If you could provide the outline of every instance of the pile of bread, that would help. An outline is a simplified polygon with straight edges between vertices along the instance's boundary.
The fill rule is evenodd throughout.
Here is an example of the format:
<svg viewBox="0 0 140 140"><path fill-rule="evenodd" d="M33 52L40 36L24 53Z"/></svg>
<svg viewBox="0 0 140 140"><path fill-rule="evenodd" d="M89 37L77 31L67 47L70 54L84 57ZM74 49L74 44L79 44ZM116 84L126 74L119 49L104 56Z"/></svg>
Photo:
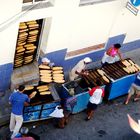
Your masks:
<svg viewBox="0 0 140 140"><path fill-rule="evenodd" d="M64 83L65 82L64 78L63 69L62 67L58 67L58 66L50 68L51 67L42 64L39 66L40 80L42 82L49 83L53 82L58 83Z"/></svg>
<svg viewBox="0 0 140 140"><path fill-rule="evenodd" d="M19 31L18 36L17 43L15 56L14 67L19 67L21 66L32 62L34 58L34 54L36 53L36 48L37 48L35 44L37 41L37 40L39 33L39 25L36 20L32 21L24 22L20 23L19 27Z"/></svg>
<svg viewBox="0 0 140 140"><path fill-rule="evenodd" d="M123 60L121 61L124 66L123 69L125 71L129 74L138 72L139 70L140 72L140 66L139 66L136 64L131 60Z"/></svg>
<svg viewBox="0 0 140 140"><path fill-rule="evenodd" d="M100 76L101 74L101 78L106 82L109 83L110 82L108 78L106 76L104 71L100 69L97 69L97 71L99 74Z"/></svg>
<svg viewBox="0 0 140 140"><path fill-rule="evenodd" d="M30 99L34 98L37 94L42 95L40 96L45 95L50 95L51 93L51 91L49 89L49 85L47 84L45 85L31 86L26 86L25 91L28 91Z"/></svg>

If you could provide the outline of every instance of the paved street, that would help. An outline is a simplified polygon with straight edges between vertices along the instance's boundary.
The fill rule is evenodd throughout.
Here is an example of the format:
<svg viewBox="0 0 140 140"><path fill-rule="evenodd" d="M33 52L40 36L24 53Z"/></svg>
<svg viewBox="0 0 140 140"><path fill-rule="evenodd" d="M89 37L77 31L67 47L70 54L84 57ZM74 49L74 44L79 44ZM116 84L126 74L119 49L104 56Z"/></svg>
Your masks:
<svg viewBox="0 0 140 140"><path fill-rule="evenodd" d="M139 140L140 136L131 130L130 126L128 124L127 113L128 113L137 121L140 117L140 102L135 102L131 101L129 105L124 105L123 102L125 100L126 96L117 99L110 103L103 104L99 106L95 114L93 119L89 121L85 121L86 116L85 112L82 112L78 114L74 115L73 114L70 118L69 124L63 129L59 129L54 127L54 120L46 121L41 122L32 124L27 124L30 129L30 131L34 133L39 135L41 140ZM0 129L0 134L4 139L8 133L9 132L8 127L4 127ZM36 128L31 127L35 124Z"/></svg>

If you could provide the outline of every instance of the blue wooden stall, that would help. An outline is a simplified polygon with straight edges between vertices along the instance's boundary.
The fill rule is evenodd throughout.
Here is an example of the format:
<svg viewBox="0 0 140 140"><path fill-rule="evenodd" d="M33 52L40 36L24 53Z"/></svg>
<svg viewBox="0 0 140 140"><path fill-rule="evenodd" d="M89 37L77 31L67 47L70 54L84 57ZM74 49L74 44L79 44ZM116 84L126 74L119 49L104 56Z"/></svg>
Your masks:
<svg viewBox="0 0 140 140"><path fill-rule="evenodd" d="M83 88L78 85L77 81L73 81L66 83L62 85L63 89L63 94L62 92L61 98L67 98L72 97L68 88L68 85L72 85L70 84L75 85L76 83L75 92L73 96L76 96L77 100L77 104L75 105L73 109L72 114L75 114L80 112L86 109L87 107L87 105L89 101L90 96L88 92L88 88ZM103 85L102 88L105 88L105 85Z"/></svg>
<svg viewBox="0 0 140 140"><path fill-rule="evenodd" d="M59 105L60 105L60 99L58 94L56 90L55 89L53 84L51 84L50 88L51 94L52 92L53 101L51 102L47 102L43 101L42 103L38 104L25 107L24 110L23 117L24 123L29 122L37 121L52 118L48 115L54 111L56 106Z"/></svg>
<svg viewBox="0 0 140 140"><path fill-rule="evenodd" d="M123 95L128 94L128 91L131 85L135 80L136 76L136 74L130 74L132 75L128 75L119 79L112 81L107 87L108 96L108 100L111 100Z"/></svg>

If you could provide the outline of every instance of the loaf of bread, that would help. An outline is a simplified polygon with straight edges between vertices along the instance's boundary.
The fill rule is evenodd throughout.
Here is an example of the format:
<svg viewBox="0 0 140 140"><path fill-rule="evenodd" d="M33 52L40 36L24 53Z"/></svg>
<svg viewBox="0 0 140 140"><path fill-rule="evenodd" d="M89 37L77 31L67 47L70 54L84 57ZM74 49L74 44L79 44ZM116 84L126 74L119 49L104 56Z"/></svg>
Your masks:
<svg viewBox="0 0 140 140"><path fill-rule="evenodd" d="M131 65L127 60L126 60L122 60L124 61L120 61L127 67Z"/></svg>
<svg viewBox="0 0 140 140"><path fill-rule="evenodd" d="M104 76L104 71L99 69L97 69L97 72L102 76Z"/></svg>
<svg viewBox="0 0 140 140"><path fill-rule="evenodd" d="M32 99L34 97L36 97L34 96L38 93L35 91L31 93L29 97Z"/></svg>
<svg viewBox="0 0 140 140"><path fill-rule="evenodd" d="M37 89L39 90L43 89L48 90L49 89L48 85L40 85L42 86L38 86Z"/></svg>
<svg viewBox="0 0 140 140"><path fill-rule="evenodd" d="M127 72L129 75L130 72L127 68L123 67L123 70Z"/></svg>
<svg viewBox="0 0 140 140"><path fill-rule="evenodd" d="M103 80L107 82L108 84L110 82L108 78L106 76L102 76Z"/></svg>
<svg viewBox="0 0 140 140"><path fill-rule="evenodd" d="M52 79L41 78L42 83L43 82L48 83L52 82Z"/></svg>
<svg viewBox="0 0 140 140"><path fill-rule="evenodd" d="M139 67L136 63L135 66L140 72L140 65Z"/></svg>
<svg viewBox="0 0 140 140"><path fill-rule="evenodd" d="M54 73L52 74L60 74L64 72L61 70L56 70L52 72Z"/></svg>
<svg viewBox="0 0 140 140"><path fill-rule="evenodd" d="M50 67L46 65L41 64L40 66L39 64L39 68L42 69L50 69Z"/></svg>
<svg viewBox="0 0 140 140"><path fill-rule="evenodd" d="M39 31L37 30L32 30L34 31L30 31L29 34L30 35L34 35L38 34Z"/></svg>
<svg viewBox="0 0 140 140"><path fill-rule="evenodd" d="M40 92L40 95L48 95L52 93L49 91L43 91L45 92Z"/></svg>
<svg viewBox="0 0 140 140"><path fill-rule="evenodd" d="M33 86L27 86L26 85L25 90L31 90L35 87Z"/></svg>
<svg viewBox="0 0 140 140"><path fill-rule="evenodd" d="M51 70L40 70L40 74L44 74L51 73Z"/></svg>
<svg viewBox="0 0 140 140"><path fill-rule="evenodd" d="M64 83L66 81L64 80L63 80L59 79L61 80L57 79L59 80L54 80L54 82L59 83Z"/></svg>
<svg viewBox="0 0 140 140"><path fill-rule="evenodd" d="M53 74L53 77L64 77L64 74Z"/></svg>
<svg viewBox="0 0 140 140"><path fill-rule="evenodd" d="M53 71L58 70L62 70L64 68L62 67L53 67L52 69Z"/></svg>

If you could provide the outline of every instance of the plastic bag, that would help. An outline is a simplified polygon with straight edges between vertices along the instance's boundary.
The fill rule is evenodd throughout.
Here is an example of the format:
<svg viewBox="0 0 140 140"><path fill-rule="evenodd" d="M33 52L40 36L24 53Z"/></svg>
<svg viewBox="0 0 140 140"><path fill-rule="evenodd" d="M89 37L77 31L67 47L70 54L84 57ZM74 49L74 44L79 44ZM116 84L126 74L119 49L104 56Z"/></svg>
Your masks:
<svg viewBox="0 0 140 140"><path fill-rule="evenodd" d="M49 116L57 118L63 118L64 116L63 109L59 109L58 107L60 106L56 106L55 110L49 115Z"/></svg>

